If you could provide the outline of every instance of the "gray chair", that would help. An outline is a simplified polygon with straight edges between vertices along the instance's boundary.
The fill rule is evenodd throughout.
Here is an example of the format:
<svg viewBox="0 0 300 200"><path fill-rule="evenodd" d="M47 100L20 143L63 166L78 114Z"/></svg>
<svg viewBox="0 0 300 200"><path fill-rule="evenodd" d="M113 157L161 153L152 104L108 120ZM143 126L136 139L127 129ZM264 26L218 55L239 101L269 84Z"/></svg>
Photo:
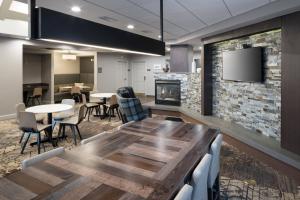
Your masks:
<svg viewBox="0 0 300 200"><path fill-rule="evenodd" d="M215 199L219 199L220 195L219 172L220 174L220 152L222 144L223 136L222 134L218 134L218 135L215 139L211 145L210 152L210 153L212 156L208 178L208 199L210 200Z"/></svg>
<svg viewBox="0 0 300 200"><path fill-rule="evenodd" d="M26 105L28 106L30 102L30 105L35 105L35 101L37 101L39 105L40 104L41 104L40 100L39 100L42 96L42 88L34 88L33 93L33 95L28 97L27 100Z"/></svg>
<svg viewBox="0 0 300 200"><path fill-rule="evenodd" d="M192 198L193 187L187 184L185 184L178 193L174 199L175 200L191 200Z"/></svg>
<svg viewBox="0 0 300 200"><path fill-rule="evenodd" d="M207 200L208 198L207 188L208 176L210 165L212 157L210 154L206 154L201 160L200 162L195 169L192 175L192 179L191 184L193 188L192 199L193 200Z"/></svg>
<svg viewBox="0 0 300 200"><path fill-rule="evenodd" d="M36 118L34 113L26 112L20 112L19 115L20 120L19 125L20 130L24 131L21 139L21 142L27 133L27 136L22 146L21 154L23 154L25 148L31 135L33 134L36 135L37 139L38 154L39 153L40 155L41 136L41 132L51 127L51 125L48 125L40 124L36 122ZM45 147L44 150L45 152Z"/></svg>
<svg viewBox="0 0 300 200"><path fill-rule="evenodd" d="M37 163L48 159L52 157L54 157L61 154L65 151L63 147L60 147L49 151L32 157L28 159L23 160L21 164L21 169L23 170Z"/></svg>
<svg viewBox="0 0 300 200"><path fill-rule="evenodd" d="M55 127L56 123L58 123L64 119L74 116L75 110L75 100L73 99L63 99L61 102L61 104L65 104L73 106L72 107L72 109L62 112L57 113L53 113L53 119L54 123L53 124L53 128Z"/></svg>
<svg viewBox="0 0 300 200"><path fill-rule="evenodd" d="M98 134L88 138L81 141L81 145L83 145L98 139L102 137L103 137L103 134L104 136L107 132L104 131L104 132Z"/></svg>
<svg viewBox="0 0 300 200"><path fill-rule="evenodd" d="M104 105L106 111L109 117L109 121L111 121L111 117L115 114L114 113L115 110L120 120L121 118L119 111L119 106L116 95L112 95L111 98L110 98L108 103Z"/></svg>
<svg viewBox="0 0 300 200"><path fill-rule="evenodd" d="M16 109L16 120L18 124L20 120L20 112L25 112L25 110L26 108L24 103L18 103L18 105L17 103L15 107ZM40 123L43 123L43 119L44 120L46 116L43 114L37 114L35 115L36 117L36 121Z"/></svg>
<svg viewBox="0 0 300 200"><path fill-rule="evenodd" d="M86 95L84 94L82 94L82 102L83 104L86 108L86 112L84 116L85 119L87 114L88 116L88 122L89 120L90 116L93 112L95 108L96 112L99 112L100 106L98 103L91 103L87 102L86 97Z"/></svg>
<svg viewBox="0 0 300 200"><path fill-rule="evenodd" d="M65 137L65 130L66 126L69 126L71 128L74 140L75 145L77 145L76 134L75 128L76 128L78 135L81 141L82 138L78 127L78 126L84 119L84 112L85 106L83 105L81 105L79 109L78 115L65 119L60 122L59 127L58 137L59 137L60 139L62 130L63 130L63 137Z"/></svg>

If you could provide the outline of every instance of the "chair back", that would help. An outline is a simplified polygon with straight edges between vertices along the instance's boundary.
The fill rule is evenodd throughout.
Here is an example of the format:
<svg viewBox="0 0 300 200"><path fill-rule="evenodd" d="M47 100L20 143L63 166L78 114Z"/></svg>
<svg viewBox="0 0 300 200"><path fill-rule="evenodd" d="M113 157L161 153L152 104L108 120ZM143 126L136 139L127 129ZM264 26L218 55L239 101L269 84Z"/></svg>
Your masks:
<svg viewBox="0 0 300 200"><path fill-rule="evenodd" d="M129 87L122 87L117 90L117 93L120 97L125 98L136 98L136 96L133 90L133 88L128 86Z"/></svg>
<svg viewBox="0 0 300 200"><path fill-rule="evenodd" d="M175 200L191 200L192 198L193 187L187 184L185 184L178 193L174 199Z"/></svg>
<svg viewBox="0 0 300 200"><path fill-rule="evenodd" d="M147 116L145 112L139 99L135 98L123 98L119 96L118 97L118 102L121 113L126 117L126 122L135 121L139 121L145 119Z"/></svg>
<svg viewBox="0 0 300 200"><path fill-rule="evenodd" d="M110 99L109 100L109 105L114 105L118 104L117 97L116 95L112 95Z"/></svg>
<svg viewBox="0 0 300 200"><path fill-rule="evenodd" d="M20 118L20 112L24 112L26 107L25 108L25 104L23 103L18 103L18 105L17 103L15 107L16 109L16 119L19 124Z"/></svg>
<svg viewBox="0 0 300 200"><path fill-rule="evenodd" d="M28 159L23 160L21 164L21 166L22 170L23 170L35 164L36 163L40 162L47 159L51 158L63 153L65 151L63 147L59 147L59 148L54 149L44 153L40 154L39 154Z"/></svg>
<svg viewBox="0 0 300 200"><path fill-rule="evenodd" d="M37 128L37 124L35 114L30 112L20 112L19 115L19 128L24 131L34 131L32 132L38 131Z"/></svg>
<svg viewBox="0 0 300 200"><path fill-rule="evenodd" d="M71 91L72 96L74 94L81 94L81 92L79 91L81 91L80 88L81 87L76 86L72 86Z"/></svg>
<svg viewBox="0 0 300 200"><path fill-rule="evenodd" d="M42 88L34 88L33 93L34 98L35 97L38 97L42 96Z"/></svg>
<svg viewBox="0 0 300 200"><path fill-rule="evenodd" d="M85 106L83 105L81 105L79 109L78 118L78 124L82 122L85 118Z"/></svg>
<svg viewBox="0 0 300 200"><path fill-rule="evenodd" d="M67 113L74 114L75 104L75 100L73 99L63 99L61 102L61 104L65 104L73 106L71 107L73 108L64 112Z"/></svg>
<svg viewBox="0 0 300 200"><path fill-rule="evenodd" d="M208 176L210 165L212 157L210 154L206 154L201 160L200 162L195 169L192 175L192 188L193 186L192 200L207 200L208 198L207 188Z"/></svg>
<svg viewBox="0 0 300 200"><path fill-rule="evenodd" d="M211 164L208 179L208 188L213 188L213 186L220 171L220 153L223 137L223 135L222 134L218 134L218 135L215 139L211 145L210 152L210 153L212 156Z"/></svg>
<svg viewBox="0 0 300 200"><path fill-rule="evenodd" d="M82 98L82 104L86 105L85 104L87 103L86 96L85 94L81 94Z"/></svg>

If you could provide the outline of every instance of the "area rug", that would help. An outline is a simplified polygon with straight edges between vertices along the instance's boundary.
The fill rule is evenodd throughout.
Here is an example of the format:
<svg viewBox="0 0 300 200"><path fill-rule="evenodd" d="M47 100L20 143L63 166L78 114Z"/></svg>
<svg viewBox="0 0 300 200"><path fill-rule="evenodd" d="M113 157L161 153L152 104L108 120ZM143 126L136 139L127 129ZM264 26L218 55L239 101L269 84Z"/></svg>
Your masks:
<svg viewBox="0 0 300 200"><path fill-rule="evenodd" d="M224 142L222 146L221 155L221 199L258 200L275 200L279 199L284 200L300 200L300 186L298 186L292 178L286 176L254 158L254 157L240 151L235 147ZM4 176L6 174L20 169L20 164L22 160L37 154L37 148L28 146L25 150L24 154L20 155L20 146L19 141L21 133L19 130L15 120L7 120L5 121L0 121L0 176ZM117 118L113 118L111 122L92 117L90 121L91 122L85 121L79 126L84 139L104 131L112 131L122 123ZM67 129L67 135L69 135L67 139L59 142L59 146L63 146L67 149L71 149L75 147L70 130ZM162 119L166 116L158 115L153 115L154 118ZM46 144L46 150L49 150L53 148L50 144ZM57 128L53 133L57 135Z"/></svg>

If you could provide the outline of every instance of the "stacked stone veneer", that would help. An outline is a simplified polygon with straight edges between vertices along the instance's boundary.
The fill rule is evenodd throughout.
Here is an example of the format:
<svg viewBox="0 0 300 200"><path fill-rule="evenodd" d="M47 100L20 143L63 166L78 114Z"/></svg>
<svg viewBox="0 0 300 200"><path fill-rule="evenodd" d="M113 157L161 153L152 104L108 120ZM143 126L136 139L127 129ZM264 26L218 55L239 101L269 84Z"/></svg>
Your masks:
<svg viewBox="0 0 300 200"><path fill-rule="evenodd" d="M234 122L252 130L280 139L281 119L281 31L279 30L272 31L263 33L241 38L214 44L212 45L213 51L213 115L226 120ZM228 81L222 80L222 53L225 51L230 51L238 49L241 49L243 44L250 44L254 47L264 47L264 60L265 83L253 83Z"/></svg>
<svg viewBox="0 0 300 200"><path fill-rule="evenodd" d="M154 76L155 80L159 79L170 80L180 80L181 82L181 105L192 111L195 111L200 113L201 105L201 75L198 73L156 73Z"/></svg>

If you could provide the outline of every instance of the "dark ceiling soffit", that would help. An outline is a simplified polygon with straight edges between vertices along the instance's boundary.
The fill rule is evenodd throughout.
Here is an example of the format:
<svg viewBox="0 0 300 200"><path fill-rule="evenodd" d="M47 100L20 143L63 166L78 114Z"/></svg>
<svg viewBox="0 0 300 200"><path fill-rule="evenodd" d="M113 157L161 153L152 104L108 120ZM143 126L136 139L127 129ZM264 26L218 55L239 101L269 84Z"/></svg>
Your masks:
<svg viewBox="0 0 300 200"><path fill-rule="evenodd" d="M282 17L277 17L272 19L258 23L247 26L229 31L219 34L207 37L202 39L203 44L210 44L224 41L238 38L246 36L260 33L281 28L282 24Z"/></svg>
<svg viewBox="0 0 300 200"><path fill-rule="evenodd" d="M39 7L41 8L35 8L32 20L32 24L35 26L30 30L34 30L31 35L33 39L48 39L64 41L105 47L121 49L160 55L165 55L165 43L161 41L142 36L115 28L100 24L87 20L62 13L48 9Z"/></svg>

